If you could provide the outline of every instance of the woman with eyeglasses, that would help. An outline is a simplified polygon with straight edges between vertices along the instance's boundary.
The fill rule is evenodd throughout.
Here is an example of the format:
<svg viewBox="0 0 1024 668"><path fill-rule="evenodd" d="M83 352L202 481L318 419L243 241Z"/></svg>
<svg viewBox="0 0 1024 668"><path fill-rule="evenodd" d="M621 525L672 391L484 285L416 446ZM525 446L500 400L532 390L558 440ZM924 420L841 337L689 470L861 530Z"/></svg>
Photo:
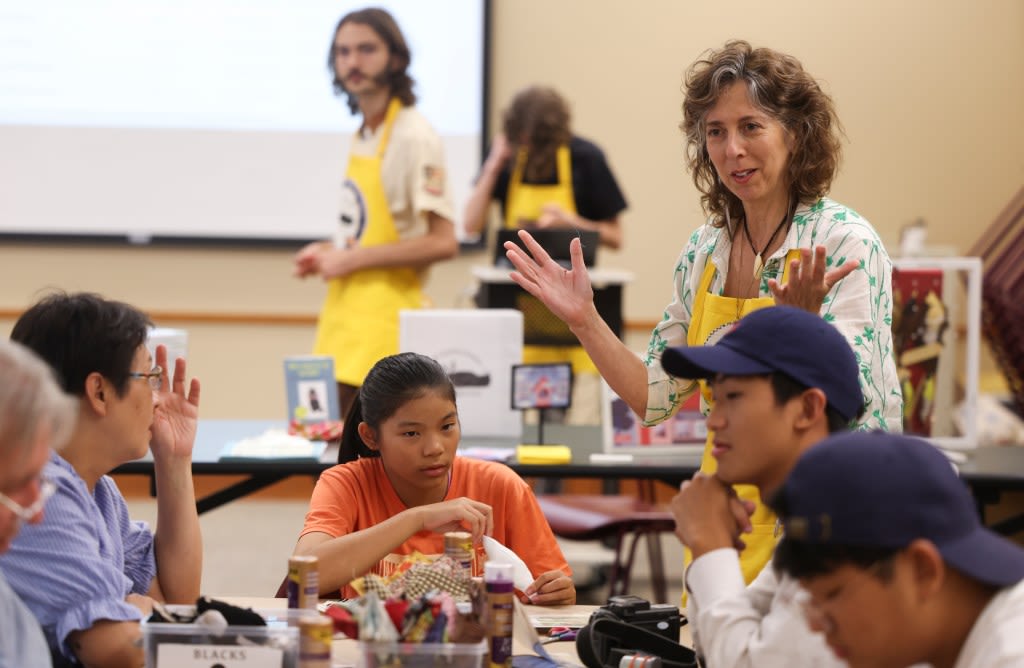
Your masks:
<svg viewBox="0 0 1024 668"><path fill-rule="evenodd" d="M80 663L89 666L141 666L144 660L139 622L149 616L154 602L194 603L199 594L202 548L191 468L199 399L199 381L185 382L185 360L177 359L172 375L165 374L167 351L158 345L155 360L145 346L150 320L136 308L91 294L57 294L48 296L27 310L16 323L10 337L35 352L56 371L65 391L77 400L78 421L65 447L44 457L43 475L54 482L57 490L46 506L46 522L25 526L19 538L0 559L0 568L12 588L40 622L55 664ZM131 521L124 497L108 474L119 465L143 456L152 452L157 496L157 524L155 534L145 523Z"/></svg>

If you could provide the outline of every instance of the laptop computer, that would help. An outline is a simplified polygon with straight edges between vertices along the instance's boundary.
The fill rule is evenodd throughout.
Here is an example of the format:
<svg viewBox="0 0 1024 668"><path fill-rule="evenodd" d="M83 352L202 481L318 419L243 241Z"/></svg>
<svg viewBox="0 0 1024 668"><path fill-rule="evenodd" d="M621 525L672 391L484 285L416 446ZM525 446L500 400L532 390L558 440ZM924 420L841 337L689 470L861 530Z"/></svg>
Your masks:
<svg viewBox="0 0 1024 668"><path fill-rule="evenodd" d="M571 268L571 262L569 246L572 239L578 237L581 241L584 263L587 268L594 266L599 238L599 233L595 231L569 228L553 228L549 229L534 229L528 230L533 237L541 246L557 263L566 268ZM504 244L507 240L514 242L529 254L524 244L517 234L519 230L502 228L498 231L494 253L494 265L498 267L512 267L505 254Z"/></svg>

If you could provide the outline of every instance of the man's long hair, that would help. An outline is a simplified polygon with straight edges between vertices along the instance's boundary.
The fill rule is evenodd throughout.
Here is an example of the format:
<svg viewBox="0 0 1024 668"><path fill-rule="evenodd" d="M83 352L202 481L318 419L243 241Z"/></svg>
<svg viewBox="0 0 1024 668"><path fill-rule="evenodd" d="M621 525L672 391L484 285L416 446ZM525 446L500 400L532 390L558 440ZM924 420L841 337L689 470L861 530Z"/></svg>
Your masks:
<svg viewBox="0 0 1024 668"><path fill-rule="evenodd" d="M532 86L519 91L512 100L504 115L504 133L511 144L525 147L527 151L526 163L524 167L524 180L536 183L550 179L556 170L556 152L559 147L568 144L571 138L569 107L565 100L554 89L541 86Z"/></svg>

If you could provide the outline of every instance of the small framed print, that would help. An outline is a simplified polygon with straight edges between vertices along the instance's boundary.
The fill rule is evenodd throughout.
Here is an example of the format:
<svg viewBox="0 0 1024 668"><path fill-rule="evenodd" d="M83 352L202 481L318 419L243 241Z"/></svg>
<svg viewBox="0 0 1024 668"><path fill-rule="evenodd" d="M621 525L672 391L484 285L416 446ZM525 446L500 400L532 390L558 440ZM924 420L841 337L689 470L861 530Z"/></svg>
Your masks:
<svg viewBox="0 0 1024 668"><path fill-rule="evenodd" d="M513 409L530 409L567 408L571 405L572 385L572 368L570 363L556 363L552 364L530 364L512 365L512 376L511 405Z"/></svg>
<svg viewBox="0 0 1024 668"><path fill-rule="evenodd" d="M654 426L643 427L640 418L603 380L603 439L605 452L654 454L673 453L703 449L707 434L705 416L700 412L699 393L694 392L671 418Z"/></svg>

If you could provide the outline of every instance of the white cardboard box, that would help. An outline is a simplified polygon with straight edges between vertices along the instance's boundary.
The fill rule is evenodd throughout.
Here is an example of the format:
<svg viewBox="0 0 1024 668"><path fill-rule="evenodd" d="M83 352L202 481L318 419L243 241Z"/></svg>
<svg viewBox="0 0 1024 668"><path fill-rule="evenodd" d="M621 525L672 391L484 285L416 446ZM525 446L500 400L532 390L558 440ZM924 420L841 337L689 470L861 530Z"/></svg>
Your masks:
<svg viewBox="0 0 1024 668"><path fill-rule="evenodd" d="M425 309L401 311L399 349L404 352L416 352L435 358L448 372L456 386L462 436L521 438L522 432L522 414L511 408L511 367L522 362L523 334L523 320L521 311L510 309Z"/></svg>

